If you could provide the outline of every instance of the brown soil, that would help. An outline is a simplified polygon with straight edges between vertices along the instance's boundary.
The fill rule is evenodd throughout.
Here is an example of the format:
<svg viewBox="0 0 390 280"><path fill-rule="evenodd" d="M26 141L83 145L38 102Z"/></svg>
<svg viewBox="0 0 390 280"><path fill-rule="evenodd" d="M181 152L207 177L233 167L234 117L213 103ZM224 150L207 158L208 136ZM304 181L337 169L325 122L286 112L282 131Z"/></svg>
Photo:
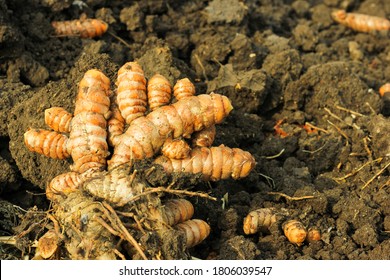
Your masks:
<svg viewBox="0 0 390 280"><path fill-rule="evenodd" d="M330 16L331 10L339 8L384 17L390 15L390 2L377 0L327 1L306 0L249 0L177 1L171 0L149 1L112 1L96 0L74 1L87 4L81 6L60 0L0 0L0 217L0 236L15 235L14 227L19 224L24 209L36 208L45 212L49 206L43 191L47 183L55 176L69 170L69 162L54 160L29 152L23 144L23 134L30 127L44 128L43 113L48 107L61 106L72 112L78 82L86 70L93 68L102 69L114 82L117 69L127 61L138 60L148 78L158 71L172 82L187 76L196 83L198 93L216 92L229 96L235 109L222 125L218 126L216 143L248 150L255 156L258 165L248 178L237 181L229 180L208 184L197 184L191 189L206 191L218 198L217 202L192 197L196 217L207 221L212 228L210 237L189 252L192 256L203 259L390 259L390 203L389 170L390 141L387 134L390 129L386 100L378 95L379 86L390 80L390 36L382 33L363 34L334 23ZM250 210L271 207L288 212L290 218L299 219L306 227L318 227L322 234L321 241L305 244L299 247L288 242L278 224L267 233L245 235L242 228L243 220ZM83 13L109 22L109 31L98 39L62 38L52 36L50 21L76 19ZM33 252L22 251L3 245L0 250L1 258L20 258ZM311 199L293 200L303 196L315 196ZM307 129L306 123L316 126L314 130Z"/></svg>

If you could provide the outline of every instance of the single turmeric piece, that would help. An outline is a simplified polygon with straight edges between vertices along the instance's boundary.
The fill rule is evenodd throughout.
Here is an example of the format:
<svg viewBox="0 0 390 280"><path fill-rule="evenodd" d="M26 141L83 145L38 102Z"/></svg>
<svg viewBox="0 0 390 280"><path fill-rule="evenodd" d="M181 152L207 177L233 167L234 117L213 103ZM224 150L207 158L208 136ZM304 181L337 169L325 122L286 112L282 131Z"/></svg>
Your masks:
<svg viewBox="0 0 390 280"><path fill-rule="evenodd" d="M195 147L197 146L202 147L209 147L213 144L216 134L216 129L215 125L213 125L200 131L194 133L192 137L192 146Z"/></svg>
<svg viewBox="0 0 390 280"><path fill-rule="evenodd" d="M176 227L177 229L183 231L186 237L186 242L187 248L190 248L195 246L200 243L206 238L207 238L210 233L210 227L205 221L198 219L193 219L177 224Z"/></svg>
<svg viewBox="0 0 390 280"><path fill-rule="evenodd" d="M167 223L168 225L172 226L182 222L184 222L192 218L192 217L194 213L194 207L190 201L183 199L171 199L164 202L164 219Z"/></svg>
<svg viewBox="0 0 390 280"><path fill-rule="evenodd" d="M157 157L154 163L161 165L167 173L180 172L186 172L195 174L200 173L205 181L216 181L229 178L238 179L248 176L249 174L255 166L255 159L250 153L237 148L229 148L221 144L220 146L211 148L203 147L194 148L191 152L189 157L181 160L179 159L174 159L163 156Z"/></svg>
<svg viewBox="0 0 390 280"><path fill-rule="evenodd" d="M118 72L117 83L116 81L117 89L117 94L116 103L121 113L127 124L129 124L135 119L141 116L143 116L147 109L147 104L146 81L143 70L140 65L136 62L128 62L121 67Z"/></svg>
<svg viewBox="0 0 390 280"><path fill-rule="evenodd" d="M72 120L69 139L67 147L71 154L73 162L72 170L81 173L91 168L105 169L106 164L106 158L108 155L108 145L106 140L107 136L107 123L106 119L109 115L110 97L110 81L103 73L97 70L88 70L85 74L79 85L79 89L75 105L74 116Z"/></svg>
<svg viewBox="0 0 390 280"><path fill-rule="evenodd" d="M54 21L50 23L54 29L56 36L77 36L81 38L92 38L101 36L107 31L108 27L107 23L99 19L83 18L77 20L63 21Z"/></svg>
<svg viewBox="0 0 390 280"><path fill-rule="evenodd" d="M108 135L107 138L108 144L112 146L116 146L119 138L117 137L124 133L124 131L126 123L126 121L123 117L120 111L116 102L116 100L117 96L115 92L114 93L111 97L111 101L110 108L111 115L107 122L108 127L107 131Z"/></svg>
<svg viewBox="0 0 390 280"><path fill-rule="evenodd" d="M260 208L250 212L245 218L243 224L243 229L245 234L253 234L263 230L264 229L268 230L271 226L273 224L277 221L278 217L277 214L273 208Z"/></svg>
<svg viewBox="0 0 390 280"><path fill-rule="evenodd" d="M363 32L367 32L385 30L390 30L390 21L385 18L363 14L355 13L348 13L344 10L336 10L331 13L331 17L337 22L350 28L356 31Z"/></svg>
<svg viewBox="0 0 390 280"><path fill-rule="evenodd" d="M52 107L50 108L45 110L45 123L51 128L55 131L60 132L69 133L70 131L70 123L72 119L72 114L68 112L64 109L60 107Z"/></svg>
<svg viewBox="0 0 390 280"><path fill-rule="evenodd" d="M318 241L322 240L321 239L321 233L319 229L315 227L310 227L307 231L306 241L310 243Z"/></svg>
<svg viewBox="0 0 390 280"><path fill-rule="evenodd" d="M149 108L153 111L159 107L169 104L171 98L172 92L171 86L168 80L163 76L159 74L156 74L148 81L147 90Z"/></svg>
<svg viewBox="0 0 390 280"><path fill-rule="evenodd" d="M58 250L59 246L58 247L59 239L58 234L54 231L56 230L50 229L52 230L47 231L38 241L36 256L35 257L39 256L43 258L43 259L47 259L51 257Z"/></svg>
<svg viewBox="0 0 390 280"><path fill-rule="evenodd" d="M70 155L67 148L68 142L69 141L68 137L57 132L39 129L29 129L24 135L24 142L27 148L31 151L42 154L48 157L56 159L64 159L69 157Z"/></svg>
<svg viewBox="0 0 390 280"><path fill-rule="evenodd" d="M57 196L65 196L71 192L73 192L80 186L82 182L82 178L80 174L81 173L73 172L68 172L59 175L52 179L48 186L46 188L46 196L49 200L53 201L57 200Z"/></svg>
<svg viewBox="0 0 390 280"><path fill-rule="evenodd" d="M387 94L390 93L390 83L386 83L379 88L379 93L381 97L384 97L387 92Z"/></svg>
<svg viewBox="0 0 390 280"><path fill-rule="evenodd" d="M297 245L297 246L301 246L304 242L306 238L307 234L307 231L304 225L300 221L296 220L288 220L282 224L282 228L285 235L290 242Z"/></svg>
<svg viewBox="0 0 390 280"><path fill-rule="evenodd" d="M60 198L65 197L69 194L79 189L83 186L84 182L96 176L100 176L101 172L93 168L92 168L82 173L75 172L73 171L61 174L53 178L50 182L46 188L46 197L50 200L54 202L59 200Z"/></svg>
<svg viewBox="0 0 390 280"><path fill-rule="evenodd" d="M196 90L194 85L188 78L184 78L177 81L174 87L173 92L174 95L177 100L181 100L182 98L187 97L194 96Z"/></svg>
<svg viewBox="0 0 390 280"><path fill-rule="evenodd" d="M179 138L175 139L168 138L164 143L162 147L161 151L163 155L169 158L178 159L183 159L189 157L191 149L187 142L183 139Z"/></svg>
<svg viewBox="0 0 390 280"><path fill-rule="evenodd" d="M109 172L103 172L85 182L82 186L82 189L94 196L108 202L116 207L120 207L123 206L133 199L134 195L140 193L145 183L140 182L138 178L135 178L130 171L130 167L126 167L125 165L114 169Z"/></svg>

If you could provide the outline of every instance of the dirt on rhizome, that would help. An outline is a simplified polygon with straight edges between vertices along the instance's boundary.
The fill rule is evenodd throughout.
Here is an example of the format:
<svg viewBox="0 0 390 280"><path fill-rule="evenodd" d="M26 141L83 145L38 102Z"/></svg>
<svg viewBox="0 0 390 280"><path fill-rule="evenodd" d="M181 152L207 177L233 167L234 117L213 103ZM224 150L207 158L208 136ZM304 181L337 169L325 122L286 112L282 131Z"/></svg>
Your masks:
<svg viewBox="0 0 390 280"><path fill-rule="evenodd" d="M142 1L116 1L94 0L79 1L43 0L0 0L0 195L0 234L2 238L16 236L11 244L0 243L1 259L29 259L34 257L36 240L45 232L45 224L37 222L45 220L51 206L44 193L47 183L57 175L68 171L72 161L53 160L31 152L24 146L23 135L30 127L45 128L44 110L59 105L72 113L79 81L87 70L97 68L104 72L114 84L119 67L128 61L138 60L148 79L155 73L163 74L172 83L187 76L195 85L198 94L213 92L229 96L235 108L218 128L214 145L238 147L253 154L258 164L248 177L236 181L231 179L205 183L197 180L181 182L189 190L206 192L217 201L198 197L187 197L194 205L196 218L206 220L212 230L209 237L200 244L182 254L170 254L171 258L230 259L350 259L390 259L390 204L389 169L390 141L387 135L390 125L385 99L378 94L379 87L390 80L390 36L380 32L360 33L334 22L330 15L333 10L339 9L383 17L390 16L390 2L377 0L325 0L284 0ZM90 18L100 18L109 24L109 30L99 38L60 37L54 35L51 21L74 20L86 15ZM267 230L248 235L243 232L243 221L249 212L260 208L272 208L283 216ZM282 231L282 223L288 219L300 220L306 228L315 227L321 232L320 240L304 243L300 246L290 243ZM173 180L163 176L167 185Z"/></svg>

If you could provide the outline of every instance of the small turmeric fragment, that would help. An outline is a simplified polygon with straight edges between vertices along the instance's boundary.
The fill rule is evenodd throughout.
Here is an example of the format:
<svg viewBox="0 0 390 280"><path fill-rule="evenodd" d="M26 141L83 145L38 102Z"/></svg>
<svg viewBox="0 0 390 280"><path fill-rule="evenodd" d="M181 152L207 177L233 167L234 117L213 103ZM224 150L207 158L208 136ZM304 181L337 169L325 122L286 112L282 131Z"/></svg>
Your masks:
<svg viewBox="0 0 390 280"><path fill-rule="evenodd" d="M299 246L303 244L305 240L307 235L307 231L305 227L300 221L296 220L288 220L282 224L282 228L284 232L285 235L290 242Z"/></svg>
<svg viewBox="0 0 390 280"><path fill-rule="evenodd" d="M315 227L310 227L307 232L306 241L310 243L313 242L322 240L321 239L321 232Z"/></svg>
<svg viewBox="0 0 390 280"><path fill-rule="evenodd" d="M58 249L59 237L55 230L48 230L38 241L37 249L38 253L42 258L47 259L51 257Z"/></svg>
<svg viewBox="0 0 390 280"><path fill-rule="evenodd" d="M383 97L384 97L385 93L390 93L390 83L385 83L387 84L382 85L379 89L380 96Z"/></svg>
<svg viewBox="0 0 390 280"><path fill-rule="evenodd" d="M287 137L288 135L289 137L289 134L281 128L281 125L284 121L284 119L282 119L277 121L274 127L275 134L280 137L283 138Z"/></svg>
<svg viewBox="0 0 390 280"><path fill-rule="evenodd" d="M101 36L107 31L108 27L107 23L99 19L95 19L85 18L87 19L82 19L66 21L54 21L50 23L54 29L56 36L77 36L81 38L92 38Z"/></svg>
<svg viewBox="0 0 390 280"><path fill-rule="evenodd" d="M374 16L356 13L348 13L344 10L337 10L331 13L332 18L337 22L346 26L356 31L363 32L377 31L384 30L390 30L390 21L385 18Z"/></svg>

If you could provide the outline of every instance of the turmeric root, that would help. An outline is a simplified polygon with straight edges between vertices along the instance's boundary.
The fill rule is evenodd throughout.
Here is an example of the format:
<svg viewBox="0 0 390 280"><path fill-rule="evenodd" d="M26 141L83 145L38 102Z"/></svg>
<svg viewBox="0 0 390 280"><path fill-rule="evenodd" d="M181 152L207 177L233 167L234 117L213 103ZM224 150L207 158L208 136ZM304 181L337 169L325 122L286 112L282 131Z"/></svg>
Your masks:
<svg viewBox="0 0 390 280"><path fill-rule="evenodd" d="M216 134L216 129L215 125L214 125L197 132L195 132L192 137L192 146L195 147L197 146L202 147L210 147L214 141Z"/></svg>
<svg viewBox="0 0 390 280"><path fill-rule="evenodd" d="M178 224L177 223L176 228L184 232L186 237L187 243L187 248L191 248L200 243L206 238L207 238L210 233L210 227L205 221L197 219L193 219Z"/></svg>
<svg viewBox="0 0 390 280"><path fill-rule="evenodd" d="M147 106L146 81L143 70L137 62L128 62L120 68L118 72L117 83L117 95L116 102L121 113L127 124L129 124L135 119L141 116L146 112Z"/></svg>
<svg viewBox="0 0 390 280"><path fill-rule="evenodd" d="M106 129L107 125L106 117L108 118L110 101L109 97L110 93L110 81L104 74L97 70L88 70L85 74L79 85L79 89L76 101L74 115L72 120L68 145L67 147L71 154L74 163L71 170L81 173L91 168L97 168L104 169L106 165L106 157L108 156L107 133Z"/></svg>
<svg viewBox="0 0 390 280"><path fill-rule="evenodd" d="M53 215L65 229L66 238L65 246L71 259L75 260L86 259L105 259L107 260L116 259L115 251L115 236L103 225L101 221L107 221L107 212L102 205L91 196L87 196L79 189L70 193L65 197L53 205Z"/></svg>
<svg viewBox="0 0 390 280"><path fill-rule="evenodd" d="M68 112L64 109L60 107L52 107L50 108L45 110L45 123L51 128L55 131L60 132L69 133L70 131L70 123L72 118L72 114Z"/></svg>
<svg viewBox="0 0 390 280"><path fill-rule="evenodd" d="M70 120L71 116L66 111L62 110L58 114L66 119L65 124L60 122L63 119L50 114L54 111L49 111L46 116L46 121L49 126L58 131L70 131L69 137L55 131L51 131L35 129L31 129L24 134L25 144L30 150L44 155L53 158L63 159L71 156L74 163L71 170L81 173L91 168L103 169L106 165L106 157L108 156L107 133L106 129L107 123L106 119L109 115L110 96L110 81L104 74L97 70L90 70L85 73L84 78L80 81L79 90L75 106L74 117ZM70 122L70 129L67 128L67 122Z"/></svg>
<svg viewBox="0 0 390 280"><path fill-rule="evenodd" d="M108 128L107 131L108 134L107 139L108 143L112 146L116 146L119 139L118 136L120 136L124 132L126 121L121 114L121 113L116 102L116 94L114 94L111 98L110 110L111 114L110 118L107 121Z"/></svg>
<svg viewBox="0 0 390 280"><path fill-rule="evenodd" d="M135 159L139 159L150 158L158 151L169 136L176 138L181 136L186 137L190 137L192 133L221 122L229 113L232 109L231 103L227 97L217 94L204 94L182 99L171 105L161 107L150 113L146 116L135 119L124 133L120 137L118 144L115 148L112 158L108 161L109 169Z"/></svg>
<svg viewBox="0 0 390 280"><path fill-rule="evenodd" d="M64 159L69 157L70 155L67 148L68 141L68 137L57 132L53 131L44 130L38 129L29 129L24 135L24 141L27 148L31 151L39 153L51 158L58 159Z"/></svg>
<svg viewBox="0 0 390 280"><path fill-rule="evenodd" d="M114 169L109 172L104 172L88 180L83 184L82 188L87 191L95 197L102 199L113 205L117 207L123 206L131 200L135 194L140 193L144 185L137 180L130 172L130 168L124 165Z"/></svg>
<svg viewBox="0 0 390 280"><path fill-rule="evenodd" d="M297 245L297 246L301 246L304 242L306 238L307 234L307 231L305 227L300 221L296 220L288 220L282 224L282 228L283 230L285 235L290 242Z"/></svg>
<svg viewBox="0 0 390 280"><path fill-rule="evenodd" d="M384 97L385 93L389 93L390 91L390 83L386 83L379 88L379 93L381 97Z"/></svg>
<svg viewBox="0 0 390 280"><path fill-rule="evenodd" d="M148 102L149 106L152 111L158 108L159 107L166 105L170 102L171 96L171 86L168 80L163 76L159 74L155 74L148 82L147 91L148 98Z"/></svg>
<svg viewBox="0 0 390 280"><path fill-rule="evenodd" d="M175 96L177 100L181 100L182 98L187 97L194 96L195 94L195 87L191 81L187 78L183 78L185 79L178 80L175 85L173 90L174 96Z"/></svg>
<svg viewBox="0 0 390 280"><path fill-rule="evenodd" d="M46 196L49 200L53 201L57 200L57 196L66 196L70 193L75 191L82 183L82 178L80 174L76 172L68 172L59 175L52 179L50 183L46 188Z"/></svg>
<svg viewBox="0 0 390 280"><path fill-rule="evenodd" d="M385 18L363 14L355 13L348 13L344 10L337 10L331 13L331 17L337 22L350 28L356 31L363 32L367 32L385 30L390 30L390 21Z"/></svg>
<svg viewBox="0 0 390 280"><path fill-rule="evenodd" d="M38 240L37 250L35 258L38 256L42 257L43 259L47 259L51 257L58 249L59 237L57 233L53 229L48 231Z"/></svg>
<svg viewBox="0 0 390 280"><path fill-rule="evenodd" d="M171 242L172 239L164 239L164 233L174 228L185 233L187 247L195 246L210 234L210 226L202 220L190 220L195 210L191 203L183 199L169 200L163 205L160 200L160 193L165 190L150 188L149 183L133 169L132 161L152 157L161 151L170 157L162 156L154 160L162 165L168 172L181 172L202 173L205 180L220 180L230 177L237 179L247 176L256 164L253 156L242 150L223 146L207 148L198 146L210 146L215 136L215 125L222 122L232 109L232 105L227 97L217 94L194 96L195 88L188 79L179 81L173 91L178 101L171 105L159 106L169 101L168 97L161 98L159 90L167 92L172 89L165 78L157 76L148 86L151 93L149 106L152 111L144 117L147 108L146 93L146 81L141 68L137 63L127 63L118 71L117 92L111 96L110 83L107 77L98 70L87 71L80 83L73 116L61 108L50 108L45 113L46 124L56 131L36 130L31 129L25 133L25 142L29 149L47 156L61 159L71 156L73 160L72 171L59 175L52 180L46 189L47 198L53 202L53 216L57 221L56 234L48 233L41 241L42 257L49 258L56 248L54 243L62 241L71 259L115 259L117 255L124 256L117 245L119 240L125 240L134 246L125 253L131 257L153 258L162 253L160 248L154 248L155 243L143 243L140 247L139 242L145 234L153 234L161 242ZM181 146L173 154L168 142L185 143L187 139L194 142L196 147L190 152L189 146ZM108 141L113 147L113 155L108 162ZM136 238L132 237L124 223L129 226ZM69 133L69 138L62 133Z"/></svg>
<svg viewBox="0 0 390 280"><path fill-rule="evenodd" d="M306 241L310 243L318 241L322 240L321 239L321 233L319 229L315 227L312 227L307 230L307 232Z"/></svg>
<svg viewBox="0 0 390 280"><path fill-rule="evenodd" d="M188 220L191 219L194 213L194 208L192 204L192 203L187 200L183 199L173 199L166 201L164 204L164 210L165 215L164 219L167 223L167 224L172 226L177 224Z"/></svg>
<svg viewBox="0 0 390 280"><path fill-rule="evenodd" d="M244 220L243 227L244 233L247 234L252 234L256 233L264 228L265 229L269 229L269 227L277 221L278 217L273 208L259 208L249 213Z"/></svg>
<svg viewBox="0 0 390 280"><path fill-rule="evenodd" d="M54 29L56 35L61 36L77 36L81 38L92 38L102 36L106 32L108 28L108 24L103 21L99 19L92 19L88 18L84 19L65 21L55 21L51 22Z"/></svg>
<svg viewBox="0 0 390 280"><path fill-rule="evenodd" d="M187 142L183 139L179 138L178 139L174 139L168 138L164 143L162 147L161 151L163 155L169 158L176 159L183 159L189 157L191 149Z"/></svg>
<svg viewBox="0 0 390 280"><path fill-rule="evenodd" d="M74 172L69 172L61 174L52 179L48 186L46 188L46 197L50 200L54 202L62 198L67 196L68 194L80 189L84 182L92 178L100 175L100 171L92 168L82 173Z"/></svg>
<svg viewBox="0 0 390 280"><path fill-rule="evenodd" d="M167 173L182 172L195 173L193 174L201 173L205 181L215 181L231 177L234 179L239 179L247 176L255 166L255 159L250 153L237 148L230 148L220 145L221 146L208 148L206 147L193 148L189 157L181 160L171 159L164 156L159 157L153 162L160 165L164 168Z"/></svg>

